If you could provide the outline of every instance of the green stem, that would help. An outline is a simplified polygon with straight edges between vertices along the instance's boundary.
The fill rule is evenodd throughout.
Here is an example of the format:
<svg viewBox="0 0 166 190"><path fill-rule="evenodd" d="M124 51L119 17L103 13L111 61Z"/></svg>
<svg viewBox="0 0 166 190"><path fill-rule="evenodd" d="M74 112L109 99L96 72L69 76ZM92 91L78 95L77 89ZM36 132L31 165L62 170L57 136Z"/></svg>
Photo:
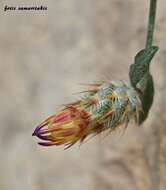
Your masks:
<svg viewBox="0 0 166 190"><path fill-rule="evenodd" d="M146 50L150 50L148 49L152 47L153 40L153 36L155 24L156 10L157 0L150 0L149 18L148 25L148 29L146 41Z"/></svg>

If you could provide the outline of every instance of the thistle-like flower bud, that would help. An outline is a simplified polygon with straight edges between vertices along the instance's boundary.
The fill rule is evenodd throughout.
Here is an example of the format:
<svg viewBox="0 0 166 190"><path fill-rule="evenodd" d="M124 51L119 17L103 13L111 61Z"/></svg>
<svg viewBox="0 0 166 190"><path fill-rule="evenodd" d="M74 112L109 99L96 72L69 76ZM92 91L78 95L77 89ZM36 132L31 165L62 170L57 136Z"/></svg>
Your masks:
<svg viewBox="0 0 166 190"><path fill-rule="evenodd" d="M92 135L96 135L106 130L110 130L111 131L117 128L122 127L126 128L129 122L133 117L138 124L139 113L141 110L141 102L136 90L126 81L114 81L110 82L104 82L99 84L95 84L91 85L91 89L85 92L83 96L80 100L70 104L66 105L63 110L47 119L36 128L32 136L36 136L44 141L37 143L44 146L59 145L65 145L65 148L68 148L74 144L78 141L82 143L87 136Z"/></svg>

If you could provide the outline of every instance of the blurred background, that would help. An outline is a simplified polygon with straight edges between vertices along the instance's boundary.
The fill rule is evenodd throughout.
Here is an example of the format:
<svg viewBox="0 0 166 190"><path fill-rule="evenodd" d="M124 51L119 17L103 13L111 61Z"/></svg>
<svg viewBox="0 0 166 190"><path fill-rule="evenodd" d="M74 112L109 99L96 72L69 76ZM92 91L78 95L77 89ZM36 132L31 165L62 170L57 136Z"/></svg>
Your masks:
<svg viewBox="0 0 166 190"><path fill-rule="evenodd" d="M104 138L96 137L81 146L77 144L64 152L63 147L55 147L45 148L37 145L37 140L31 136L34 128L46 118L59 110L59 105L75 100L80 96L72 94L80 91L84 88L79 83L90 83L101 80L128 79L128 69L133 60L135 55L145 44L147 18L148 14L148 0L52 0L18 1L0 0L0 7L0 124L0 190L108 190L166 190L166 184L166 74L166 5L165 0L158 1L158 10L155 34L155 45L160 45L160 50L155 57L152 63L151 70L155 83L155 97L152 109L146 122L138 129L132 122L124 133L117 132ZM3 11L4 5L43 5L48 6L48 11Z"/></svg>

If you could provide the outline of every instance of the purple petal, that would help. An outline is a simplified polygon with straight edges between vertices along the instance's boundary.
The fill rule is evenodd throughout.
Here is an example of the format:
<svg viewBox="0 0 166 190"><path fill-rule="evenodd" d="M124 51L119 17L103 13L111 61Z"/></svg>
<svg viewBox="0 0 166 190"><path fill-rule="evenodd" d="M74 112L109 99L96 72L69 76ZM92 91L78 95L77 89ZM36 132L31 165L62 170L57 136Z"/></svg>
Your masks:
<svg viewBox="0 0 166 190"><path fill-rule="evenodd" d="M53 142L38 142L39 145L44 146L50 146L55 145L51 143Z"/></svg>

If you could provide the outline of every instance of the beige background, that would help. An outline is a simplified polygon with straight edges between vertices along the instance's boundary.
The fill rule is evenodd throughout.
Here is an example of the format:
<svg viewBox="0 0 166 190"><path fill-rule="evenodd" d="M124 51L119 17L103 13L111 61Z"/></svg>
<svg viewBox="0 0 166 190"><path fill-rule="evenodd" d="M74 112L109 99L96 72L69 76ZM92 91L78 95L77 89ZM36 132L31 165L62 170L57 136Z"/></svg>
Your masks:
<svg viewBox="0 0 166 190"><path fill-rule="evenodd" d="M128 66L133 62L134 56L140 49L144 47L147 18L148 0L77 0L15 1L0 0L0 124L0 190L127 190L166 190L166 184L166 84L166 0L158 0L158 11L155 35L155 44L160 46L160 50L153 61L151 69L155 82L156 92L153 106L147 121L138 129L132 123L123 135L121 131L103 138L97 137L89 141L80 147L76 145L64 152L63 147L44 148L37 145L35 140L31 135L36 125L48 116L54 113L59 109L58 105L72 101L78 97L72 93L79 92L83 87L78 83L90 83L97 80L112 79L128 79ZM4 5L22 5L48 5L48 11L29 12L17 11L3 12Z"/></svg>

